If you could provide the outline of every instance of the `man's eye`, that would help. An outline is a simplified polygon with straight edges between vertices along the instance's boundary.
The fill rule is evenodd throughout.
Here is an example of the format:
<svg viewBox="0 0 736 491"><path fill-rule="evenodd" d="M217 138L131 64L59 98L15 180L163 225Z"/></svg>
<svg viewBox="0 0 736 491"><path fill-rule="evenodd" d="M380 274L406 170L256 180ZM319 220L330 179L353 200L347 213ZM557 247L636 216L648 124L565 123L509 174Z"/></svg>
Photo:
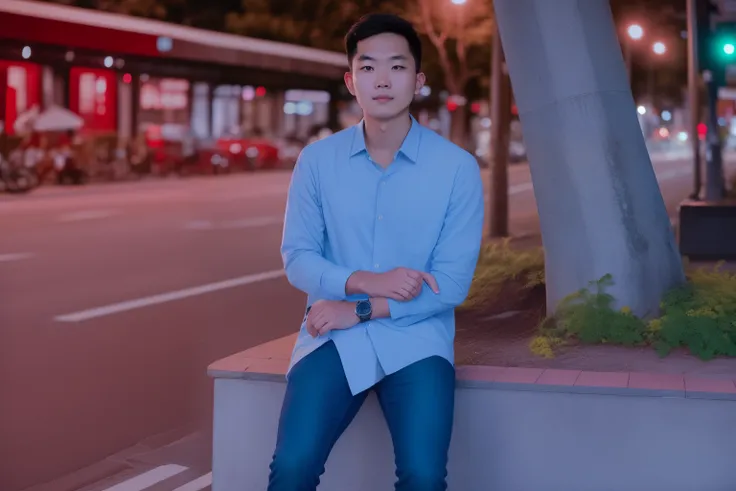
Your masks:
<svg viewBox="0 0 736 491"><path fill-rule="evenodd" d="M372 71L373 69L373 67L369 66L368 66L361 67L361 70L364 71Z"/></svg>
<svg viewBox="0 0 736 491"><path fill-rule="evenodd" d="M404 70L405 68L405 67L400 65L396 65L391 68L394 70Z"/></svg>

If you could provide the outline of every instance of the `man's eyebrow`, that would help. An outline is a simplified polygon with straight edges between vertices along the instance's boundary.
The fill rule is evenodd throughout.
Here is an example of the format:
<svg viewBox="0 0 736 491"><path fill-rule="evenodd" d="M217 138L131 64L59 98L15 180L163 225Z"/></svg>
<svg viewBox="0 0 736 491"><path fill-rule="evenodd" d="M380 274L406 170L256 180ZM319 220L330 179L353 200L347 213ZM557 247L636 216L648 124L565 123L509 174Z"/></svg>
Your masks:
<svg viewBox="0 0 736 491"><path fill-rule="evenodd" d="M365 54L358 56L358 61L377 61L372 56ZM393 61L398 60L408 60L407 56L400 54L396 55L394 55L389 58L389 60Z"/></svg>

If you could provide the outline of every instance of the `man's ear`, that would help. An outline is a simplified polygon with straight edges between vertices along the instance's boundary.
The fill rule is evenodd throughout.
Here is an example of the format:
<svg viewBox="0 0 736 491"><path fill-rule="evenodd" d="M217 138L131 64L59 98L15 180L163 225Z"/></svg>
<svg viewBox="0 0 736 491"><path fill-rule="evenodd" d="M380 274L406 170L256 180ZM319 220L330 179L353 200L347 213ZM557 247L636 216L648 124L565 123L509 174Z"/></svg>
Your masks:
<svg viewBox="0 0 736 491"><path fill-rule="evenodd" d="M419 94L421 88L425 85L426 81L426 77L424 73L423 72L419 72L416 76L415 87L415 94Z"/></svg>
<svg viewBox="0 0 736 491"><path fill-rule="evenodd" d="M351 71L349 71L344 74L344 81L345 83L347 88L351 95L355 96L355 91L354 84L353 75Z"/></svg>

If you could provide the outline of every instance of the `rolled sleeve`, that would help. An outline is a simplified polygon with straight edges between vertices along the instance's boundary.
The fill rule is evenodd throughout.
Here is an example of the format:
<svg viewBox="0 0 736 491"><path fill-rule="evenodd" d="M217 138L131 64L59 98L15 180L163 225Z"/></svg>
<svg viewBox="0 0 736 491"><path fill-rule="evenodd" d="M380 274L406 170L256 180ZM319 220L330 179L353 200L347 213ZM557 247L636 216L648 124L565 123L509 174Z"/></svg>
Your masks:
<svg viewBox="0 0 736 491"><path fill-rule="evenodd" d="M450 200L441 233L432 255L430 271L438 282L440 292L436 294L425 284L421 293L412 300L404 302L388 299L390 318L399 326L408 326L458 306L466 299L474 274L481 246L484 215L484 205L483 188L478 163L469 155L460 164L456 173Z"/></svg>
<svg viewBox="0 0 736 491"><path fill-rule="evenodd" d="M330 263L332 267L325 268L322 274L321 286L324 292L326 292L331 297L343 299L346 298L346 284L349 278L355 271L351 269L334 265Z"/></svg>
<svg viewBox="0 0 736 491"><path fill-rule="evenodd" d="M288 194L282 239L281 252L287 277L293 286L315 298L335 300L342 300L346 298L345 286L348 279L354 271L328 261L324 256L325 224L319 196L319 186L315 164L315 157L310 155L308 146L301 153L293 172Z"/></svg>

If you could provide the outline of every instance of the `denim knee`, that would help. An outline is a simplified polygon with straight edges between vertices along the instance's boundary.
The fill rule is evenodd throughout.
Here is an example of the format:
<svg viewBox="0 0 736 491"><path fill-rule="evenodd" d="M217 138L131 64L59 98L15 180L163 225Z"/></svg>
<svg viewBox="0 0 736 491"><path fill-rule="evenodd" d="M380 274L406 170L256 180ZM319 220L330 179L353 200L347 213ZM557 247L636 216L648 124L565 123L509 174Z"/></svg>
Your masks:
<svg viewBox="0 0 736 491"><path fill-rule="evenodd" d="M302 452L292 452L276 453L270 466L270 474L268 491L314 491L319 483L320 475L325 471L315 459L313 452L306 451Z"/></svg>
<svg viewBox="0 0 736 491"><path fill-rule="evenodd" d="M434 465L427 463L414 462L403 466L396 470L399 478L396 487L396 491L445 491L447 487L446 480L446 468L440 465Z"/></svg>

